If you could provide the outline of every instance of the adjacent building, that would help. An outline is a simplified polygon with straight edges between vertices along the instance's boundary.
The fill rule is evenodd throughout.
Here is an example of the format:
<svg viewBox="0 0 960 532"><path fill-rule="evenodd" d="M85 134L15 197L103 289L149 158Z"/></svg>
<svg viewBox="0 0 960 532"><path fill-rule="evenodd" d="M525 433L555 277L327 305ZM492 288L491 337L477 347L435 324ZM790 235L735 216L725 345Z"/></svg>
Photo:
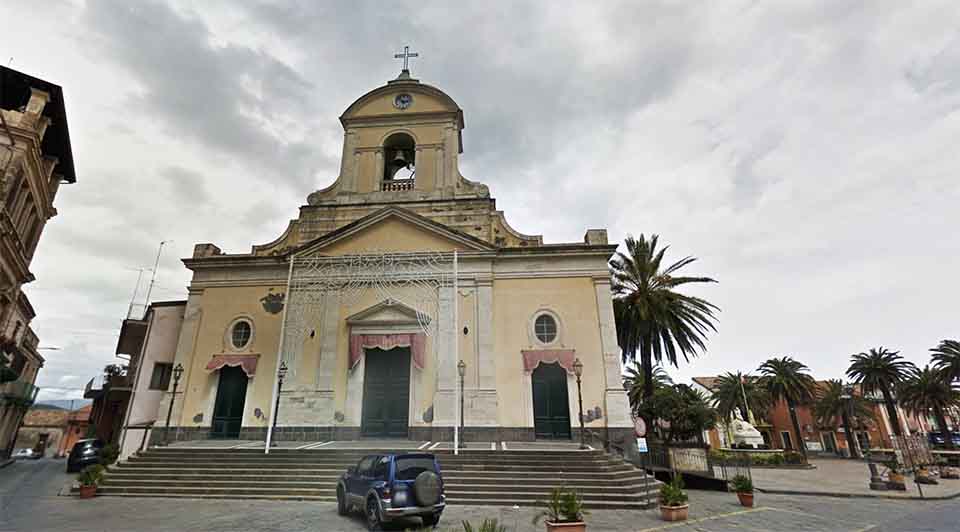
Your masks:
<svg viewBox="0 0 960 532"><path fill-rule="evenodd" d="M28 448L33 449L48 457L62 457L67 455L74 444L87 435L88 420L92 406L88 405L76 410L70 410L32 407L27 413L19 430L14 448L19 449Z"/></svg>
<svg viewBox="0 0 960 532"><path fill-rule="evenodd" d="M34 384L37 373L44 362L38 351L38 339L29 326L36 312L20 287L34 280L30 267L42 232L48 220L57 214L53 204L60 185L76 181L62 89L55 84L0 66L0 457L9 456L16 438L16 433L27 410L34 401L38 391Z"/></svg>

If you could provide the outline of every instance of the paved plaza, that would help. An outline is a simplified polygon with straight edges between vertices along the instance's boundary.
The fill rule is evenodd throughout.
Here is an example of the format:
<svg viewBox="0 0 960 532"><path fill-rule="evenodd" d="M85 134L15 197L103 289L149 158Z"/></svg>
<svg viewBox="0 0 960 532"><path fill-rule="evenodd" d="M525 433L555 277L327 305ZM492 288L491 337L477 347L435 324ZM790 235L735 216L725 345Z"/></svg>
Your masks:
<svg viewBox="0 0 960 532"><path fill-rule="evenodd" d="M771 493L788 494L816 494L840 496L914 498L924 497L931 498L948 498L960 496L960 480L941 479L938 485L923 485L919 487L912 481L912 477L907 477L907 491L874 491L869 489L869 471L866 463L852 460L836 459L811 459L810 463L814 465L814 469L771 469L753 468L752 473L754 484L758 489Z"/></svg>
<svg viewBox="0 0 960 532"><path fill-rule="evenodd" d="M334 504L298 502L99 497L90 501L56 495L73 478L63 473L63 460L44 460L21 462L0 470L0 531L109 531L127 530L150 531L263 531L292 532L304 530L329 532L365 530L360 516L338 517ZM741 531L944 531L960 529L960 502L876 499L854 499L758 494L756 508L746 509L738 505L734 494L690 490L691 514L687 523L673 524L660 521L657 510L635 511L595 511L588 516L589 532L676 530L694 530L702 532ZM535 526L530 522L535 509L503 507L450 507L445 513L439 531L463 530L459 522L465 519L477 524L484 518L497 518L512 532L543 531L543 525ZM392 530L416 529L420 523L412 521Z"/></svg>

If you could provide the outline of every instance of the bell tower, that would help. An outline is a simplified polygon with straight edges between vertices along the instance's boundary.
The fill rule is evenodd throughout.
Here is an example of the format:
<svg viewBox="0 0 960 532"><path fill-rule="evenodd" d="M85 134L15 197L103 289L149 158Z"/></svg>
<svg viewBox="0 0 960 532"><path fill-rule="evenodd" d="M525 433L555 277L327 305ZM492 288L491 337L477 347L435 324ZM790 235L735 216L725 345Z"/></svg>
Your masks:
<svg viewBox="0 0 960 532"><path fill-rule="evenodd" d="M404 53L395 56L404 60L404 67L398 77L360 97L347 108L340 118L345 133L339 176L333 185L308 196L308 204L315 205L360 201L368 203L398 203L427 200L463 198L489 198L488 187L463 179L458 168L458 158L463 150L462 131L464 127L463 112L454 100L440 89L422 83L411 76L408 66L409 58L418 56L405 47Z"/></svg>

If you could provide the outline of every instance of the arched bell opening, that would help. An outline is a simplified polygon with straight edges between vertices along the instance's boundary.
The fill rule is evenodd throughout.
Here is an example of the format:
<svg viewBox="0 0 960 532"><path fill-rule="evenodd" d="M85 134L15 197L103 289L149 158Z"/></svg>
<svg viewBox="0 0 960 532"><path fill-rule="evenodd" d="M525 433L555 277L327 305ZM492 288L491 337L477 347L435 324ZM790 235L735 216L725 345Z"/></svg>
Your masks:
<svg viewBox="0 0 960 532"><path fill-rule="evenodd" d="M383 145L384 161L385 159L383 180L385 185L389 182L397 182L392 184L397 185L404 183L412 183L415 176L415 156L416 152L414 139L406 133L394 133L385 140Z"/></svg>

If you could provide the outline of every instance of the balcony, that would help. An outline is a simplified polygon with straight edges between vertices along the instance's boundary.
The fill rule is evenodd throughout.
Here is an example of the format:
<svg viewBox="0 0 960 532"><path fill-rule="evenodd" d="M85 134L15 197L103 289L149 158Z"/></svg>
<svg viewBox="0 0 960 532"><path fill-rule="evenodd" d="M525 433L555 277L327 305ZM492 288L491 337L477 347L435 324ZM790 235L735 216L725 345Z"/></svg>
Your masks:
<svg viewBox="0 0 960 532"><path fill-rule="evenodd" d="M390 180L385 180L381 182L381 191L389 191L393 192L406 191L410 191L414 190L415 179L394 179Z"/></svg>
<svg viewBox="0 0 960 532"><path fill-rule="evenodd" d="M0 404L5 405L13 404L28 407L33 404L36 398L39 388L33 384L22 380L16 380L0 385Z"/></svg>
<svg viewBox="0 0 960 532"><path fill-rule="evenodd" d="M95 399L111 391L125 391L129 392L132 388L132 377L127 374L106 374L93 377L87 384L84 391L84 398Z"/></svg>

